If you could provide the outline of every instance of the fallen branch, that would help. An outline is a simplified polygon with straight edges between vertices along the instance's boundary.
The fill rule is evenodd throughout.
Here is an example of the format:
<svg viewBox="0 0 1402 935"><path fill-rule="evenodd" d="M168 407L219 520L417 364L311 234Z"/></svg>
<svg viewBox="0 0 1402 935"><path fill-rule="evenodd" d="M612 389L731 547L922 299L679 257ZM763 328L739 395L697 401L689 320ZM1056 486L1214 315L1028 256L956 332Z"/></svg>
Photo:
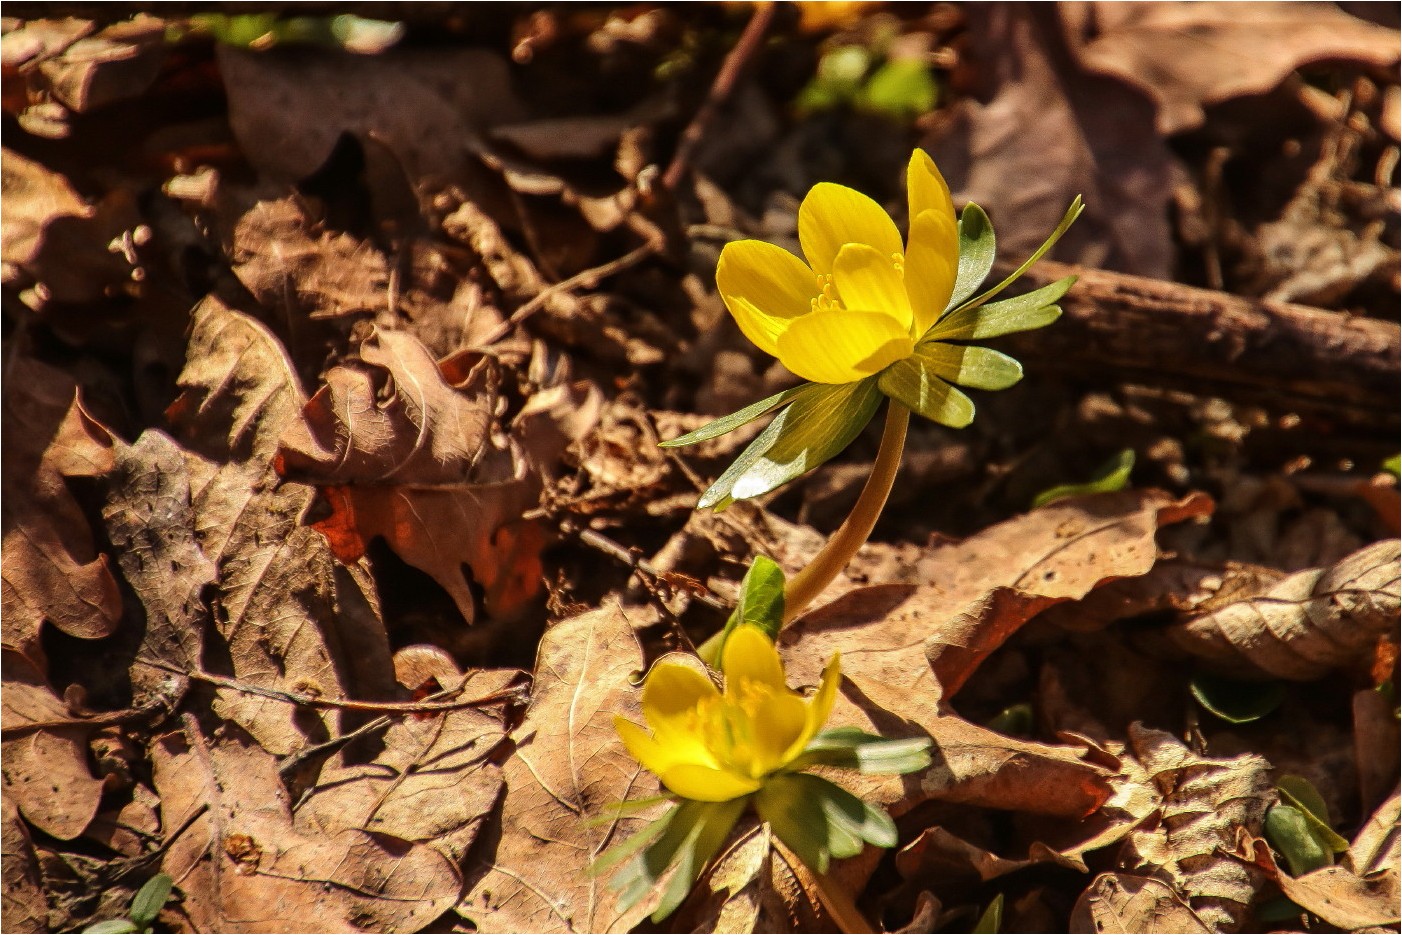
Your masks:
<svg viewBox="0 0 1402 935"><path fill-rule="evenodd" d="M1079 281L1061 302L1064 315L1055 327L1009 342L1024 362L1076 372L1103 371L1149 385L1177 385L1200 395L1219 395L1229 399L1268 397L1272 405L1328 410L1337 417L1391 431L1398 424L1399 328L1397 322L1365 318L1281 302L1253 300L1169 282L1043 261L1023 280L1029 290L1074 273Z"/></svg>

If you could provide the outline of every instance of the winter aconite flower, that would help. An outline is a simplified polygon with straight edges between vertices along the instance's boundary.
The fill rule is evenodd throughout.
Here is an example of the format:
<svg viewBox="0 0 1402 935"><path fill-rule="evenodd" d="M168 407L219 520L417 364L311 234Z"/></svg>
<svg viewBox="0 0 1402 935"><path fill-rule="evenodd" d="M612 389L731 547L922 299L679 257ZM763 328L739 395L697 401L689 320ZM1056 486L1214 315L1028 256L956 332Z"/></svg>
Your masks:
<svg viewBox="0 0 1402 935"><path fill-rule="evenodd" d="M967 342L1048 325L1061 314L1055 303L1075 280L1069 278L1029 294L996 303L989 302L1048 250L1081 211L1078 198L1047 242L1012 276L980 295L973 296L993 265L996 239L984 211L970 204L957 221L948 187L929 155L916 149L906 170L910 226L905 239L878 203L853 189L826 182L814 187L801 204L798 217L799 240L806 262L780 246L750 239L731 243L723 249L717 272L718 291L743 333L806 382L665 444L675 446L713 438L772 411L783 411L701 498L699 506L719 506L767 492L831 458L846 447L872 417L883 395L934 421L959 429L974 418L974 403L958 386L990 391L1005 388L1021 379L1022 367L1008 355Z"/></svg>
<svg viewBox="0 0 1402 935"><path fill-rule="evenodd" d="M761 790L765 779L796 760L830 715L837 686L840 662L835 655L823 672L821 684L810 700L787 688L780 658L769 638L756 626L741 626L727 640L723 656L724 692L718 690L710 678L690 666L662 663L653 668L642 692L642 710L652 735L623 718L614 723L629 752L676 796L702 801L723 802Z"/></svg>
<svg viewBox="0 0 1402 935"><path fill-rule="evenodd" d="M839 677L839 659L834 655L810 698L788 688L781 659L765 629L744 623L731 631L722 651L724 686L721 690L697 667L663 660L652 669L643 688L642 707L648 729L620 717L614 723L627 749L644 767L656 774L673 802L671 810L601 859L595 870L605 870L630 857L613 882L626 906L644 897L672 866L677 867L652 918L661 919L679 904L750 805L771 831L816 872L824 873L831 858L853 856L868 843L889 848L896 843L896 829L887 814L823 778L802 772L815 764L846 767L870 773L906 773L929 765L928 738L891 741L853 729L822 730L833 708Z"/></svg>

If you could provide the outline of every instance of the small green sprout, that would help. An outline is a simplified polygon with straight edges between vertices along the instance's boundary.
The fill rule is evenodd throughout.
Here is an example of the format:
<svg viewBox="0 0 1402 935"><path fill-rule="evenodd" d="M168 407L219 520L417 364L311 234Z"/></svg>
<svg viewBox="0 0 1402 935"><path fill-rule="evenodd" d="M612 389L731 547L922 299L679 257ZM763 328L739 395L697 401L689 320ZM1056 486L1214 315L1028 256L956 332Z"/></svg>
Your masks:
<svg viewBox="0 0 1402 935"><path fill-rule="evenodd" d="M160 873L150 878L133 896L128 917L121 917L102 921L83 929L84 935L123 935L127 933L152 932L154 923L169 897L173 884L172 878L166 874Z"/></svg>

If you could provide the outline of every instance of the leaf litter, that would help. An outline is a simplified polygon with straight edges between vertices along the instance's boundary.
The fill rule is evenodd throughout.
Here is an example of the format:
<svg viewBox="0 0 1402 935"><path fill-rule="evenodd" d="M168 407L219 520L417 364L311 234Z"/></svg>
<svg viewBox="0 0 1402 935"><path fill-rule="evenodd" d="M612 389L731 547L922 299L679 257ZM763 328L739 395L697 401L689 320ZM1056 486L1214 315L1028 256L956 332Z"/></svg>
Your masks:
<svg viewBox="0 0 1402 935"><path fill-rule="evenodd" d="M1396 27L1332 7L1062 4L1050 9L867 9L799 30L780 10L758 63L739 73L676 171L667 165L745 14L675 9L495 10L472 17L409 11L395 41L370 45L233 16L212 41L171 20L6 19L3 105L16 120L5 155L4 740L6 918L18 932L76 928L127 910L131 892L160 870L175 882L161 928L232 931L628 931L643 923L648 901L627 910L590 862L647 820L613 808L657 790L616 739L611 718L637 714L636 680L650 662L712 633L753 556L767 554L791 574L811 560L866 474L875 440L864 436L808 484L715 514L691 509L741 436L675 455L655 444L792 383L762 363L723 316L711 286L717 245L738 237L793 238L796 200L815 181L853 181L894 205L905 140L926 142L959 194L990 209L1011 258L1078 192L1091 206L1060 258L1214 289L1318 303L1321 312L1392 318L1396 303ZM892 511L843 576L780 639L791 678L804 689L839 649L845 672L833 722L935 741L932 766L902 780L843 780L899 818L900 847L840 862L831 875L884 930L967 930L997 898L1007 930L1224 931L1266 927L1268 907L1346 931L1397 927L1396 486L1374 470L1396 450L1396 429L1161 388L1154 374L1060 378L1030 357L1024 385L984 404L970 429L915 428ZM743 825L667 929L823 932L835 924L811 879L757 824ZM944 97L916 118L790 108L805 72L831 50L892 42L917 48ZM1349 848L1334 865L1291 877L1262 827L1282 772L1311 776ZM1230 725L1196 703L1190 687L1209 675L1284 691L1276 713ZM1035 494L1130 450L1134 487L1026 509Z"/></svg>

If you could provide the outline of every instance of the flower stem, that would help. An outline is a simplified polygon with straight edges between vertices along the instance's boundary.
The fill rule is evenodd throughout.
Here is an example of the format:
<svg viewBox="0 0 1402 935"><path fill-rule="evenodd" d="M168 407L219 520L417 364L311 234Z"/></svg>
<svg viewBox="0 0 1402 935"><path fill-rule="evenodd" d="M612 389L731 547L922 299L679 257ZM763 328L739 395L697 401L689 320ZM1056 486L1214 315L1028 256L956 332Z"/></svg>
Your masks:
<svg viewBox="0 0 1402 935"><path fill-rule="evenodd" d="M811 562L786 584L784 623L791 621L833 581L867 540L887 500L900 464L909 421L909 408L891 398L888 403L886 419L879 450L871 472L856 503L848 517Z"/></svg>

